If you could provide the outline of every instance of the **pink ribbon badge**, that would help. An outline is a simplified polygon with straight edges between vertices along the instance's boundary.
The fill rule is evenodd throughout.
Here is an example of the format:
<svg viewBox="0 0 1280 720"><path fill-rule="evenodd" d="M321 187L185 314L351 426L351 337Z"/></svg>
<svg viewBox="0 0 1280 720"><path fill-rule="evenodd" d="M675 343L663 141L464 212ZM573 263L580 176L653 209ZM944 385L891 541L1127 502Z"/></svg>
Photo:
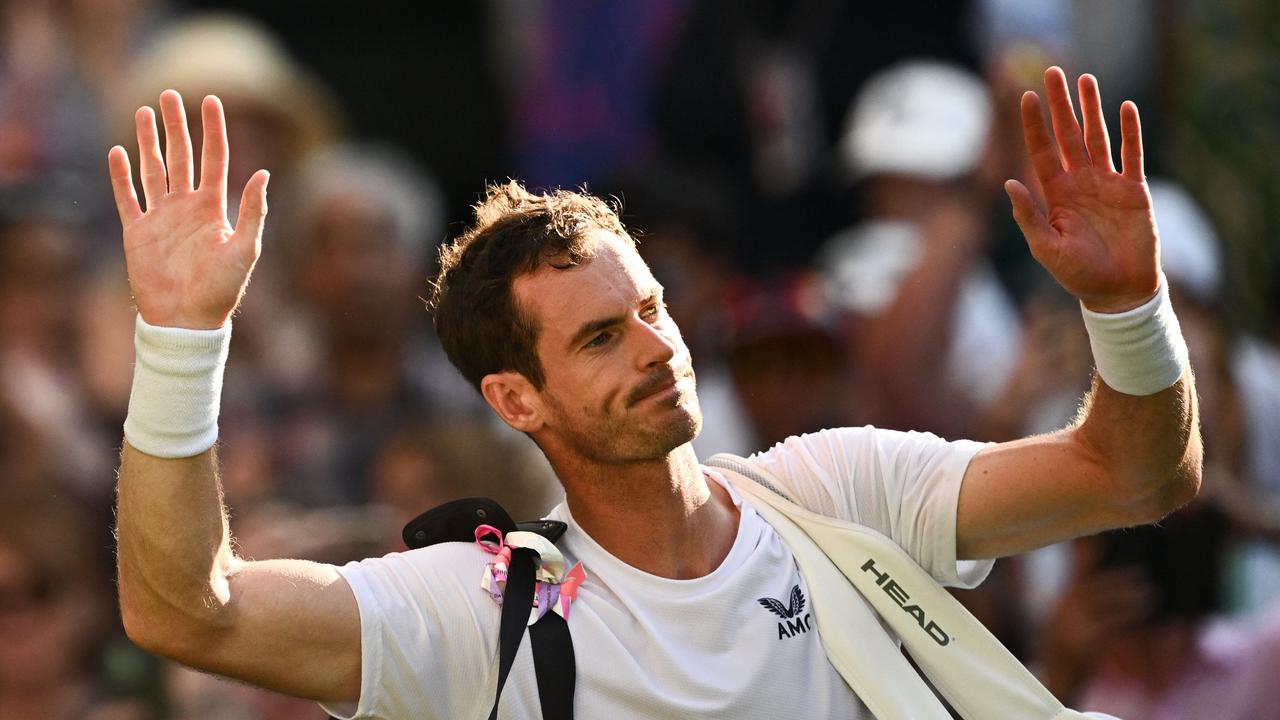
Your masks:
<svg viewBox="0 0 1280 720"><path fill-rule="evenodd" d="M530 548L538 554L537 581L529 621L530 626L551 609L568 621L569 609L587 575L580 562L567 572L564 571L564 557L552 543L542 536L532 532L514 532L504 536L501 530L489 525L480 525L475 530L476 542L485 552L495 556L486 566L482 577L481 586L500 607L508 576L513 548Z"/></svg>

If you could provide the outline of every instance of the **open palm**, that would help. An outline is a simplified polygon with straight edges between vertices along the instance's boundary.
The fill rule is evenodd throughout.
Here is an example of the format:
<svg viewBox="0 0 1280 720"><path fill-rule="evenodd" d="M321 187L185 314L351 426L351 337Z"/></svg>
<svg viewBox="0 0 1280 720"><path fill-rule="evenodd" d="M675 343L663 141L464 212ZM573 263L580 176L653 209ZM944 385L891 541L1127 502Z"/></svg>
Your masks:
<svg viewBox="0 0 1280 720"><path fill-rule="evenodd" d="M1100 312L1118 312L1139 306L1155 294L1159 280L1157 233L1144 176L1140 122L1136 106L1127 100L1121 107L1122 172L1114 168L1097 82L1091 75L1082 75L1078 84L1084 130L1075 116L1065 76L1060 68L1053 67L1045 72L1045 86L1054 133L1052 139L1045 125L1039 98L1033 91L1023 94L1021 105L1023 129L1033 168L1044 192L1048 212L1040 210L1026 187L1013 179L1006 183L1017 221L1034 256L1060 284L1091 309Z"/></svg>
<svg viewBox="0 0 1280 720"><path fill-rule="evenodd" d="M132 293L142 318L153 325L202 329L218 328L226 323L239 301L261 249L262 228L266 212L267 171L260 170L246 183L235 228L228 223L226 195L229 151L222 105L216 97L206 97L202 104L203 138L199 188L193 185L193 152L182 99L176 91L166 90L159 99L166 135L166 157L162 157L154 113L148 106L138 110L135 116L140 158L140 177L146 203L144 213L134 190L131 168L126 151L118 145L110 150L108 163L115 199L123 227L124 247Z"/></svg>

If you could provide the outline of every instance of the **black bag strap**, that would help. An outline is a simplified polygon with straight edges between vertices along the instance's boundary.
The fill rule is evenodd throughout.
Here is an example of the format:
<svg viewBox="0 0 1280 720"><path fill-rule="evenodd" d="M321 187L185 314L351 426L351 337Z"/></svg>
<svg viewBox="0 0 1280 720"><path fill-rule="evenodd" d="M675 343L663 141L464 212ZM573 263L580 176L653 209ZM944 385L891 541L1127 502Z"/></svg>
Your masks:
<svg viewBox="0 0 1280 720"><path fill-rule="evenodd" d="M504 593L499 634L499 658L498 679L494 702L489 718L496 720L501 695L523 637L534 595L536 562L534 550L519 548L513 551Z"/></svg>
<svg viewBox="0 0 1280 720"><path fill-rule="evenodd" d="M572 640L566 620L554 611L548 611L539 621L529 628L535 667L535 672L543 720L573 720L573 705L576 677L576 664Z"/></svg>
<svg viewBox="0 0 1280 720"><path fill-rule="evenodd" d="M405 526L402 537L409 548L417 548L450 541L472 542L477 525L488 524L506 533L516 530L538 533L554 543L564 534L568 525L559 521L543 520L515 523L500 505L488 498L465 498L439 506L420 515ZM566 620L554 611L547 611L529 630L541 710L544 720L572 720L576 673L576 664L571 635ZM503 596L499 634L499 657L498 680L490 720L496 720L501 695L523 638L534 596L536 583L537 554L532 549L516 548L513 552Z"/></svg>

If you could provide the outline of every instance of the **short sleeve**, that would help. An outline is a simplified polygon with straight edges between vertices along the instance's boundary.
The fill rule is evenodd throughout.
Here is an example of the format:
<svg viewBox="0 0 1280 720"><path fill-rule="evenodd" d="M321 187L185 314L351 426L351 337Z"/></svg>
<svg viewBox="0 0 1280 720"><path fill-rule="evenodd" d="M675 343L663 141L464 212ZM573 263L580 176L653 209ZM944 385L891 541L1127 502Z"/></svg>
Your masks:
<svg viewBox="0 0 1280 720"><path fill-rule="evenodd" d="M500 610L479 584L488 557L474 544L450 543L350 563L339 569L355 594L360 613L362 673L360 697L357 706L322 705L325 711L341 719L438 718L484 717L489 711L496 682L496 644Z"/></svg>
<svg viewBox="0 0 1280 720"><path fill-rule="evenodd" d="M937 581L947 586L974 587L988 575L993 561L958 561L956 553L956 518L960 486L971 458L988 444L965 440L948 441L929 433L892 431L870 427L838 428L789 438L768 450L750 457L751 461L774 476L792 491L799 502L813 510L875 529L895 541Z"/></svg>

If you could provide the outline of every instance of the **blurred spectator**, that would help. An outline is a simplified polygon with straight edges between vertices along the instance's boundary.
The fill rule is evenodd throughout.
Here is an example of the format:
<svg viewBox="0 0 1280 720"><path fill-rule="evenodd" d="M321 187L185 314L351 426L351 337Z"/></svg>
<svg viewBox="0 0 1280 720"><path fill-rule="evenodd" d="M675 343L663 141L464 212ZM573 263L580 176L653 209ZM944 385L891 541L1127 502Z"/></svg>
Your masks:
<svg viewBox="0 0 1280 720"><path fill-rule="evenodd" d="M748 433L747 450L737 450L743 454L771 446L793 436L841 425L848 393L843 392L844 348L832 325L833 314L821 280L815 274L795 274L756 281L740 280L729 288L729 337L725 359ZM735 450L728 446L716 450Z"/></svg>
<svg viewBox="0 0 1280 720"><path fill-rule="evenodd" d="M1041 87L1044 70L1051 65L1064 66L1070 76L1076 66L1074 0L978 0L970 29L981 52L981 71L989 90L993 107L990 141L982 164L977 171L993 188L1011 178L1019 180L1039 198L1042 192L1025 150L1020 109L1022 94ZM1026 241L1002 198L994 214L986 253L1001 281L1024 309L1029 298L1043 295L1045 285L1057 287L1028 251ZM1118 103L1108 76L1098 75L1108 78L1109 98L1103 103L1110 128L1118 125ZM1080 66L1081 71L1100 72L1092 66ZM1144 138L1150 123L1144 122Z"/></svg>
<svg viewBox="0 0 1280 720"><path fill-rule="evenodd" d="M641 163L653 150L650 98L657 71L682 25L688 0L637 0L625 3L584 4L559 0L532 3L518 2L497 3L501 43L498 48L508 59L502 64L513 99L514 164L521 179L531 187L578 186L612 177Z"/></svg>
<svg viewBox="0 0 1280 720"><path fill-rule="evenodd" d="M113 439L101 433L88 411L78 363L74 299L83 274L81 220L59 199L34 185L0 189L0 402L6 421L3 450L12 477L56 477L75 481L84 491L105 497L110 492Z"/></svg>
<svg viewBox="0 0 1280 720"><path fill-rule="evenodd" d="M851 203L842 201L846 188L837 187L829 150L840 134L841 121L850 99L868 76L897 60L926 53L970 65L974 60L968 37L962 31L973 3L902 0L891 5L859 3L713 0L692 5L685 29L664 71L654 104L663 150L680 157L720 168L732 177L745 200L743 233L735 244L735 254L748 271L796 270L807 266L820 242L853 218Z"/></svg>
<svg viewBox="0 0 1280 720"><path fill-rule="evenodd" d="M841 152L845 167L860 181L867 207L867 220L832 237L819 253L819 264L844 309L850 314L862 406L859 420L887 427L933 430L952 437L971 434L980 411L1000 395L1011 375L1022 343L1019 313L984 256L991 233L986 216L993 192L976 172L985 156L991 125L991 100L981 80L965 69L929 60L912 60L889 68L868 81L850 109Z"/></svg>
<svg viewBox="0 0 1280 720"><path fill-rule="evenodd" d="M114 109L107 101L119 97L133 47L144 29L153 3L148 0L7 0L0 3L0 184L58 177L86 188L99 176L105 130L104 113ZM96 207L110 208L109 200L94 192L89 199Z"/></svg>
<svg viewBox="0 0 1280 720"><path fill-rule="evenodd" d="M1017 56L1021 48L1036 47L1041 52L1055 58L1068 59L1072 51L1074 26L1071 0L977 0L971 20L970 30L983 57L983 65L989 68L994 64L1000 64ZM1044 72L1042 64L1036 72Z"/></svg>
<svg viewBox="0 0 1280 720"><path fill-rule="evenodd" d="M390 511L385 539L387 549L404 550L400 532L407 522L428 509L460 497L481 496L493 498L517 521L542 517L563 497L563 491L537 448L525 438L505 433L499 434L490 421L427 421L407 422L381 446L372 464L370 481L373 500Z"/></svg>
<svg viewBox="0 0 1280 720"><path fill-rule="evenodd" d="M1269 618L1255 625L1220 617L1227 520L1210 503L1199 501L1167 518L1161 525L1115 531L1076 542L1076 571L1046 631L1047 643L1044 668L1049 688L1066 703L1085 709L1107 712L1131 720L1169 720L1211 717L1220 720L1280 718L1280 685L1275 684L1274 671L1280 664L1280 612L1274 610Z"/></svg>
<svg viewBox="0 0 1280 720"><path fill-rule="evenodd" d="M1280 60L1280 8L1274 3L1251 0L1218 3L1177 3L1161 7L1157 17L1164 21L1163 76L1160 91L1165 104L1160 113L1170 130L1163 154L1171 169L1206 206L1222 236L1224 269L1229 280L1223 287L1224 320L1231 328L1256 333L1269 333L1280 318L1280 303L1275 302L1280 284L1280 171L1280 125L1274 121L1280 113L1280 95L1274 92Z"/></svg>
<svg viewBox="0 0 1280 720"><path fill-rule="evenodd" d="M305 68L297 64L268 30L247 18L226 14L196 14L182 18L158 31L134 59L127 92L121 94L111 116L122 124L115 133L120 139L133 138L133 111L142 105L156 106L160 92L169 87L182 93L191 127L197 127L201 100L208 94L217 94L224 103L227 132L235 144L228 172L230 215L234 219L241 189L256 169L265 167L272 172L272 192L281 191L295 165L311 151L323 146L337 136L344 122L339 108L327 89ZM197 135L192 141L198 158L201 139Z"/></svg>
<svg viewBox="0 0 1280 720"><path fill-rule="evenodd" d="M145 702L113 699L113 689L101 675L101 651L111 629L112 612L105 563L110 537L106 524L91 524L91 515L61 488L47 480L24 489L0 488L0 717L48 720L135 720L149 717Z"/></svg>
<svg viewBox="0 0 1280 720"><path fill-rule="evenodd" d="M227 388L229 412L240 413L226 440L227 484L232 500L277 494L307 505L362 502L370 498L366 480L378 442L408 419L425 415L479 415L483 405L446 361L431 332L429 317L418 298L442 229L439 196L428 178L390 150L349 144L313 155L298 167L294 192L284 195L280 246L270 264L278 293L261 293L243 309L243 319L260 330L233 354L232 364L241 364ZM262 486L264 476L276 484Z"/></svg>
<svg viewBox="0 0 1280 720"><path fill-rule="evenodd" d="M136 311L132 303L126 274L121 271L124 256L118 251L108 256L116 261L117 265L107 265L104 261L83 273L78 290L70 299L77 336L75 350L83 388L85 407L108 445L115 446L120 442L119 434L125 417L132 384L134 355L133 338Z"/></svg>
<svg viewBox="0 0 1280 720"><path fill-rule="evenodd" d="M1280 594L1280 493L1280 351L1275 345L1256 335L1232 331L1223 318L1224 262L1217 234L1207 214L1180 184L1156 177L1149 182L1161 239L1162 262L1197 375L1206 453L1205 496L1216 501L1246 538L1234 552L1238 564L1232 566L1230 609L1257 612Z"/></svg>

